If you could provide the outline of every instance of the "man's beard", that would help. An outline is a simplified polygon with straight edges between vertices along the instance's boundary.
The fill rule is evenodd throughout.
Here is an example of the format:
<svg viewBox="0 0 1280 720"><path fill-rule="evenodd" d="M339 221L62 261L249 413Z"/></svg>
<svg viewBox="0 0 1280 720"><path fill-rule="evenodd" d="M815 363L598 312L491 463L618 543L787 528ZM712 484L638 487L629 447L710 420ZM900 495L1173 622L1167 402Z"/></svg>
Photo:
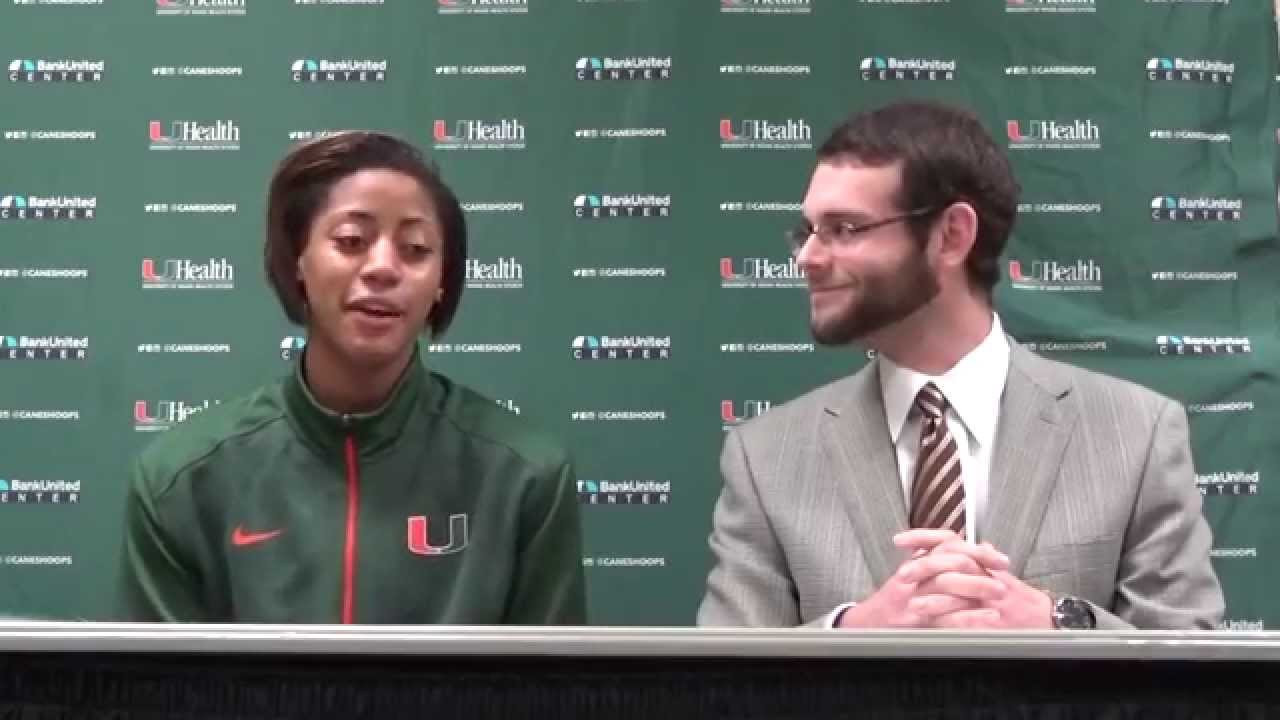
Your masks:
<svg viewBox="0 0 1280 720"><path fill-rule="evenodd" d="M858 297L850 300L837 316L820 324L811 317L811 332L817 343L826 346L844 346L907 317L934 299L940 291L938 280L928 267L924 252L918 249L901 265L888 273L861 278Z"/></svg>

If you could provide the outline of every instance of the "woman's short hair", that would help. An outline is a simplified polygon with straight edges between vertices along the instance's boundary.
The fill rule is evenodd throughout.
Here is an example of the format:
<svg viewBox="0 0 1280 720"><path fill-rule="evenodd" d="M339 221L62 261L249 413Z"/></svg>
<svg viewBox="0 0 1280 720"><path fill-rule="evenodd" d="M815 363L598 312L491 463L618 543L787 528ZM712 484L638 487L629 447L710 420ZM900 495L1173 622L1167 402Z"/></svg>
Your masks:
<svg viewBox="0 0 1280 720"><path fill-rule="evenodd" d="M267 204L264 262L267 277L289 319L296 324L305 324L307 302L298 271L298 260L305 247L312 224L328 200L331 188L345 178L363 170L389 170L405 174L417 180L431 200L443 235L444 251L440 299L427 317L426 327L434 338L446 331L455 316L465 282L467 251L465 216L461 206L452 190L443 182L436 167L411 144L387 134L363 131L348 131L306 142L294 147L279 163L270 182Z"/></svg>

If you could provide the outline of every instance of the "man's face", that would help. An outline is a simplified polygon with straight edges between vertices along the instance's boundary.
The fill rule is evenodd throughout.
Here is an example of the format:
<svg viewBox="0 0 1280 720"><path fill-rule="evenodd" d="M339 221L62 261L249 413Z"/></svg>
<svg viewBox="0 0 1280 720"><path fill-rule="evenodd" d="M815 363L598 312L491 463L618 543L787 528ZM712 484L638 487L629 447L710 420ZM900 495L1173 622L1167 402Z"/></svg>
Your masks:
<svg viewBox="0 0 1280 720"><path fill-rule="evenodd" d="M825 345L845 345L901 321L931 301L940 292L937 276L929 265L925 249L915 240L904 222L894 222L863 232L850 233L849 229L897 216L918 208L898 208L894 200L901 181L900 162L878 167L864 165L854 159L841 159L821 162L814 171L803 204L804 219L827 236L811 235L797 254L797 261L807 275L810 293L810 325L815 341Z"/></svg>
<svg viewBox="0 0 1280 720"><path fill-rule="evenodd" d="M444 256L443 236L433 204L415 178L390 170L362 170L336 183L312 224L297 266L308 303L308 352L329 352L345 366L374 368L404 360L411 353L430 311L440 298Z"/></svg>

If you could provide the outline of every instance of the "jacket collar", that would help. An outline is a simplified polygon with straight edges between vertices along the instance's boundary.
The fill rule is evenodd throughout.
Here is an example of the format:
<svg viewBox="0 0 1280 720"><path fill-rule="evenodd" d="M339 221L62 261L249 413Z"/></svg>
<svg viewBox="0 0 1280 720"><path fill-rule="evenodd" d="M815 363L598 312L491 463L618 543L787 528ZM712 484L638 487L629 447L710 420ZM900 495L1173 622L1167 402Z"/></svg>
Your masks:
<svg viewBox="0 0 1280 720"><path fill-rule="evenodd" d="M1078 423L1078 410L1068 401L1073 385L1069 370L1022 347L1011 337L1006 337L1010 347L1008 375L1004 390L990 468L987 509L983 511L979 539L988 541L1010 557L1010 574L1021 575L1043 523L1043 517L1057 483L1067 446ZM885 406L877 377L881 360L877 358L852 376L832 384L825 395L821 424L825 439L824 446L835 473L837 489L861 541L864 558L877 586L882 585L907 557L892 542L892 535L907 528L907 510L892 442L885 419Z"/></svg>
<svg viewBox="0 0 1280 720"><path fill-rule="evenodd" d="M286 410L289 420L303 440L326 458L344 458L347 438L353 439L360 456L370 456L390 447L403 433L416 405L431 393L434 385L420 359L419 351L416 347L407 367L395 384L388 399L379 409L366 413L342 414L325 408L313 396L304 377L302 357L294 365L293 372L285 379L283 391Z"/></svg>

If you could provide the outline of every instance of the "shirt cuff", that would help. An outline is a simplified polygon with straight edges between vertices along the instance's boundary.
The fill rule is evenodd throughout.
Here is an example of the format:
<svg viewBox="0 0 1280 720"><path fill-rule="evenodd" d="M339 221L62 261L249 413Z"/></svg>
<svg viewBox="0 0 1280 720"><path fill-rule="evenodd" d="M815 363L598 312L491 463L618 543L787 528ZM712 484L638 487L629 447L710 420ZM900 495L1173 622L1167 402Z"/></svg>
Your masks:
<svg viewBox="0 0 1280 720"><path fill-rule="evenodd" d="M855 606L857 602L847 602L838 606L826 616L824 623L824 627L828 629L838 629L838 624L839 620L845 611Z"/></svg>

